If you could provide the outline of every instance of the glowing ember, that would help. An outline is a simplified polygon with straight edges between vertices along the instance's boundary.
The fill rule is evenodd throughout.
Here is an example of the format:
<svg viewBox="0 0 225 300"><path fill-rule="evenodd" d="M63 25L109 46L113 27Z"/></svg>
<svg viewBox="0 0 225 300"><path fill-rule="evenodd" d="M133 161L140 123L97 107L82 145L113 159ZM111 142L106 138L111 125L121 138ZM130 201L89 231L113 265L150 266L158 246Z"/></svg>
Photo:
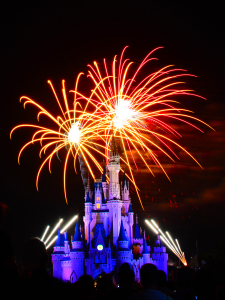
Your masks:
<svg viewBox="0 0 225 300"><path fill-rule="evenodd" d="M128 125L129 121L134 121L137 116L138 116L138 112L137 112L131 108L131 101L122 99L119 99L118 103L115 107L115 115L113 119L113 123L115 128L118 129L120 129Z"/></svg>
<svg viewBox="0 0 225 300"><path fill-rule="evenodd" d="M68 141L71 143L78 144L80 140L81 134L80 130L81 128L80 124L78 123L80 122L76 122L75 124L74 122L69 130L68 135Z"/></svg>

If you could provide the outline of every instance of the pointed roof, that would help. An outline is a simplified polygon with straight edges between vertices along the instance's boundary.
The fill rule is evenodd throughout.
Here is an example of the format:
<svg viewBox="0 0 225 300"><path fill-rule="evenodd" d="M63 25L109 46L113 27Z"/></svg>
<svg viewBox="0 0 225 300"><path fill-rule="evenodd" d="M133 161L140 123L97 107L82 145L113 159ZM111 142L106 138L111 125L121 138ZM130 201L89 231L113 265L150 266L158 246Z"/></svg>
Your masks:
<svg viewBox="0 0 225 300"><path fill-rule="evenodd" d="M121 220L120 234L119 235L118 241L128 241L127 237L126 236L123 224L123 221Z"/></svg>
<svg viewBox="0 0 225 300"><path fill-rule="evenodd" d="M160 233L157 234L157 239L155 241L155 246L158 247L163 247L163 244L161 239L160 238Z"/></svg>
<svg viewBox="0 0 225 300"><path fill-rule="evenodd" d="M144 237L143 244L143 249L142 254L149 254L149 251L148 251L146 239Z"/></svg>
<svg viewBox="0 0 225 300"><path fill-rule="evenodd" d="M102 178L102 182L106 182L106 169L104 165L103 167L103 171Z"/></svg>
<svg viewBox="0 0 225 300"><path fill-rule="evenodd" d="M86 201L84 202L89 203L89 202L92 203L89 193L89 191L87 192Z"/></svg>
<svg viewBox="0 0 225 300"><path fill-rule="evenodd" d="M54 247L64 247L64 235L60 233L60 226L58 229L58 233L56 242Z"/></svg>
<svg viewBox="0 0 225 300"><path fill-rule="evenodd" d="M115 141L115 137L113 136L111 140L111 152L113 156L118 156L118 151L117 146Z"/></svg>
<svg viewBox="0 0 225 300"><path fill-rule="evenodd" d="M94 238L94 247L97 247L98 243L101 241L103 242L103 246L104 246L108 243L106 243L106 238L104 226L102 223L97 223L95 227Z"/></svg>
<svg viewBox="0 0 225 300"><path fill-rule="evenodd" d="M138 225L138 217L136 214L136 222L135 235L135 239L141 239L142 237L141 232L140 234L140 229Z"/></svg>
<svg viewBox="0 0 225 300"><path fill-rule="evenodd" d="M142 237L141 232L140 234L140 230L138 224L136 224L135 233L135 239L141 239Z"/></svg>
<svg viewBox="0 0 225 300"><path fill-rule="evenodd" d="M126 186L128 190L128 182L127 177L125 171L123 177L122 187L124 190L125 185Z"/></svg>
<svg viewBox="0 0 225 300"><path fill-rule="evenodd" d="M64 232L64 241L68 241L68 236L67 232Z"/></svg>
<svg viewBox="0 0 225 300"><path fill-rule="evenodd" d="M77 221L75 229L75 234L74 235L73 242L82 241L80 233L78 221Z"/></svg>
<svg viewBox="0 0 225 300"><path fill-rule="evenodd" d="M102 188L102 204L105 204L106 203L104 193Z"/></svg>
<svg viewBox="0 0 225 300"><path fill-rule="evenodd" d="M90 176L88 171L88 175L87 186L87 191L91 192L89 191L91 191L90 186Z"/></svg>
<svg viewBox="0 0 225 300"><path fill-rule="evenodd" d="M128 213L133 213L132 204L130 202L129 206Z"/></svg>

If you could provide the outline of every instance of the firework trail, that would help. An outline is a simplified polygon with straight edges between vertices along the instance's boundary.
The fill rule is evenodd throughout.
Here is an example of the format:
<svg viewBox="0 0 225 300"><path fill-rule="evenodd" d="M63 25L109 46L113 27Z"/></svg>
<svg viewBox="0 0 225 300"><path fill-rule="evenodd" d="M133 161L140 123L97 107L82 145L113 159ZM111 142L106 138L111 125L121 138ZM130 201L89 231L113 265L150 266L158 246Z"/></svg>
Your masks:
<svg viewBox="0 0 225 300"><path fill-rule="evenodd" d="M25 144L21 149L18 156L18 163L20 163L20 158L22 153L26 147L37 142L42 146L38 155L47 154L38 171L36 181L36 186L38 190L38 182L41 171L47 163L51 173L51 164L54 156L58 156L59 151L65 148L68 149L64 163L63 179L65 199L67 203L66 184L66 171L70 155L73 159L75 173L76 171L76 162L78 157L80 156L82 161L85 163L92 177L95 178L91 164L95 165L100 172L103 173L103 168L98 162L94 155L98 154L105 157L105 147L100 143L103 138L104 141L104 132L99 125L99 115L93 115L87 112L87 104L84 110L81 104L81 100L85 101L85 97L80 94L77 90L78 83L81 73L77 77L74 94L74 99L70 105L67 99L64 79L62 82L62 87L63 101L60 101L50 80L48 81L54 94L57 103L61 113L60 115L56 117L32 99L26 96L22 96L19 101L23 103L24 109L27 104L35 106L38 110L37 119L39 120L42 115L46 116L50 120L52 121L52 128L31 124L22 124L14 127L10 133L10 137L15 130L21 128L33 128L35 131L30 141Z"/></svg>
<svg viewBox="0 0 225 300"><path fill-rule="evenodd" d="M93 115L98 115L100 120L99 129L105 128L106 156L108 158L108 150L112 137L120 141L124 153L119 156L128 170L143 210L143 207L134 176L133 169L138 169L138 163L134 156L137 155L152 175L154 175L150 164L158 166L165 174L170 179L159 158L157 152L160 152L165 155L173 162L180 157L173 151L174 146L183 151L188 155L201 167L197 160L188 151L175 141L175 138L181 138L181 134L168 121L179 121L189 125L202 132L204 132L190 121L197 121L202 123L207 126L210 126L193 116L191 111L178 107L179 102L174 99L180 96L194 96L200 98L204 98L195 94L192 90L182 88L184 82L179 80L185 76L193 76L182 69L178 69L170 65L163 67L141 79L140 78L143 68L150 62L157 59L152 57L152 54L161 47L155 49L148 54L134 72L131 71L132 62L124 58L125 47L123 50L118 63L116 55L109 70L105 58L103 71L101 71L96 61L93 65L88 65L90 69L88 76L92 79L94 86L86 105L93 106Z"/></svg>

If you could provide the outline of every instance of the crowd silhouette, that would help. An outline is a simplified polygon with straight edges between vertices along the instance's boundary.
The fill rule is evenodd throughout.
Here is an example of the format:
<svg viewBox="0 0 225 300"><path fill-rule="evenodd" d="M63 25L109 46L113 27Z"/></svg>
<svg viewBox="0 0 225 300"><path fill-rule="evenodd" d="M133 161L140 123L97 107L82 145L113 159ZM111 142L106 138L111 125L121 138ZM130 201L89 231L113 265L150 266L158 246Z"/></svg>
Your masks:
<svg viewBox="0 0 225 300"><path fill-rule="evenodd" d="M89 275L83 275L74 283L64 282L53 277L47 271L47 267L48 259L44 243L38 238L30 238L23 246L23 250L22 261L19 267L12 253L11 248L9 235L0 226L0 234L1 242L4 247L0 247L0 273L1 293L2 299L10 299L13 297L22 297L22 299L41 299L41 297L45 299L76 299L121 300L119 299L128 300L173 300L193 300L198 299L225 300L225 285L219 286L216 284L213 272L206 269L200 269L196 271L186 266L178 269L176 281L171 280L167 280L165 272L158 270L154 264L146 264L141 267L140 272L140 282L136 282L134 272L129 264L125 263L121 265L117 274L112 273L108 274L102 273L96 281ZM1 225L4 220L4 215L7 210L7 206L1 203L0 207Z"/></svg>

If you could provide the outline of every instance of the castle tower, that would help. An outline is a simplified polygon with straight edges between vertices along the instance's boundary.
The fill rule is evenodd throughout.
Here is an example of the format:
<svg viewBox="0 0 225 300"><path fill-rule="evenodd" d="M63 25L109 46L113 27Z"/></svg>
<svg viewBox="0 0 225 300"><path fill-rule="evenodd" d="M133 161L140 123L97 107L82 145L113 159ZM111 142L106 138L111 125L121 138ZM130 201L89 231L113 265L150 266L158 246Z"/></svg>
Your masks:
<svg viewBox="0 0 225 300"><path fill-rule="evenodd" d="M110 234L113 240L113 244L116 246L119 235L120 228L121 222L121 215L122 201L120 200L108 200L107 205L109 212L108 225Z"/></svg>
<svg viewBox="0 0 225 300"><path fill-rule="evenodd" d="M70 252L70 245L69 244L67 232L64 232L64 250L65 254L69 254Z"/></svg>
<svg viewBox="0 0 225 300"><path fill-rule="evenodd" d="M75 234L72 243L72 249L70 253L71 265L71 271L72 269L71 277L72 275L75 281L79 279L80 276L84 274L84 255L83 242L81 238L80 233L78 222L77 220L75 231Z"/></svg>
<svg viewBox="0 0 225 300"><path fill-rule="evenodd" d="M116 247L117 240L119 236L120 227L121 223L121 208L123 203L120 199L120 192L119 177L120 163L120 159L116 146L114 137L113 136L111 143L111 149L110 156L108 164L109 175L110 179L109 188L109 198L107 202L107 206L109 210L109 228L112 232L113 239L113 243Z"/></svg>
<svg viewBox="0 0 225 300"><path fill-rule="evenodd" d="M143 260L143 264L149 263L153 263L153 261L150 256L150 249L148 249L147 244L145 237L144 236L143 245L143 249L142 254Z"/></svg>
<svg viewBox="0 0 225 300"><path fill-rule="evenodd" d="M129 247L129 242L124 230L123 221L121 221L120 232L119 237L117 243L117 269L119 270L120 265L126 262L127 263L131 264L133 259L132 251Z"/></svg>
<svg viewBox="0 0 225 300"><path fill-rule="evenodd" d="M58 234L56 242L53 248L52 260L53 268L53 276L61 280L62 278L62 270L61 263L64 257L65 252L63 251L65 250L64 243L64 235L60 233L60 226L58 229Z"/></svg>
<svg viewBox="0 0 225 300"><path fill-rule="evenodd" d="M129 246L131 247L133 244L133 232L134 216L134 211L133 213L131 202L129 205L128 213L128 217L129 233L129 238L130 236L129 242L130 242Z"/></svg>
<svg viewBox="0 0 225 300"><path fill-rule="evenodd" d="M122 199L125 207L126 213L128 212L129 208L130 201L129 196L129 181L128 183L126 175L124 172L123 180L121 184L122 195Z"/></svg>
<svg viewBox="0 0 225 300"><path fill-rule="evenodd" d="M167 268L168 254L166 252L166 247L163 246L160 239L160 235L158 233L156 243L156 247L154 247L154 253L152 255L153 260L155 264L159 270L163 270L167 275Z"/></svg>
<svg viewBox="0 0 225 300"><path fill-rule="evenodd" d="M143 238L140 232L140 229L138 223L138 217L136 214L136 220L135 235L133 241L135 243L140 244L140 249L142 253L143 245Z"/></svg>
<svg viewBox="0 0 225 300"><path fill-rule="evenodd" d="M92 218L92 203L88 190L87 195L85 201L85 214L83 218L84 225L85 239L88 246L90 243L90 225Z"/></svg>
<svg viewBox="0 0 225 300"><path fill-rule="evenodd" d="M62 279L65 281L70 281L70 277L72 272L71 264L71 260L69 255L70 251L70 247L68 239L67 232L64 232L64 251L65 255L62 260L61 262L62 274Z"/></svg>
<svg viewBox="0 0 225 300"><path fill-rule="evenodd" d="M94 205L95 203L95 210L101 210L102 208L102 190L101 183L97 183L97 182L94 184L95 188L95 200Z"/></svg>
<svg viewBox="0 0 225 300"><path fill-rule="evenodd" d="M104 195L104 199L107 199L108 197L108 186L106 178L106 169L104 165L103 167L102 182L102 187Z"/></svg>
<svg viewBox="0 0 225 300"><path fill-rule="evenodd" d="M110 179L109 188L109 200L116 199L120 199L120 190L119 179L120 163L120 159L115 142L115 140L113 136L111 143L111 149L110 156L108 164L109 175Z"/></svg>

